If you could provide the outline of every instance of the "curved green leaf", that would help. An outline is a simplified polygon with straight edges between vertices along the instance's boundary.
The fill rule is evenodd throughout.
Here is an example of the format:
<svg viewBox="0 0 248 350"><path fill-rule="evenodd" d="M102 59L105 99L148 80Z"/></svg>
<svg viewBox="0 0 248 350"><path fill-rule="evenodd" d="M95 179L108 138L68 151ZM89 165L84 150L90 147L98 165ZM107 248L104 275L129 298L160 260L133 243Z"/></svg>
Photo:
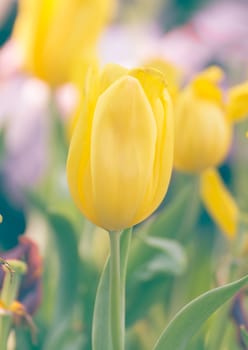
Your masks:
<svg viewBox="0 0 248 350"><path fill-rule="evenodd" d="M200 328L207 319L221 306L227 301L242 287L248 282L248 276L246 276L239 280L221 287L211 290L203 294L188 304L182 309L181 309L162 334L152 350L184 350L190 340Z"/></svg>
<svg viewBox="0 0 248 350"><path fill-rule="evenodd" d="M179 238L182 236L184 237L188 235L194 226L199 213L200 204L198 187L198 181L194 181L187 185L178 193L176 195L174 199L160 211L156 214L155 214L148 227L148 234L170 238Z"/></svg>
<svg viewBox="0 0 248 350"><path fill-rule="evenodd" d="M70 314L72 311L74 303L76 298L78 278L78 272L79 260L77 244L76 234L72 225L66 218L61 216L57 214L49 213L48 215L48 219L51 226L55 241L59 260L59 277L57 295L56 303L55 308L55 318L54 322L55 324L61 320L66 315Z"/></svg>
<svg viewBox="0 0 248 350"><path fill-rule="evenodd" d="M135 270L137 266L140 266L149 260L153 256L153 252L148 244L144 244L144 239L147 237L159 237L169 239L175 239L181 241L190 235L196 222L199 213L200 205L198 186L198 182L194 181L193 183L189 184L178 193L175 196L171 202L155 214L147 221L143 224L135 228L135 238L130 252L129 261L129 266L128 270L131 271ZM189 201L192 205L188 205Z"/></svg>

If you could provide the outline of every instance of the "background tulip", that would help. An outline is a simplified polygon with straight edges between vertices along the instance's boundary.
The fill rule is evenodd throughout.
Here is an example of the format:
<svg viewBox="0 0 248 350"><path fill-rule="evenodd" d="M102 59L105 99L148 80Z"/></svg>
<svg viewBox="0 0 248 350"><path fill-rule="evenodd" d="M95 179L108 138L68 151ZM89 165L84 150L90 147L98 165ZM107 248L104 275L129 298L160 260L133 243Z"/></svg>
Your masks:
<svg viewBox="0 0 248 350"><path fill-rule="evenodd" d="M209 167L218 165L224 160L230 148L232 131L230 122L226 116L221 94L221 90L216 85L216 84L203 76L196 79L185 89L181 93L177 99L175 107L175 132L176 136L175 151L175 168L182 171L189 172L201 172Z"/></svg>
<svg viewBox="0 0 248 350"><path fill-rule="evenodd" d="M29 0L20 0L20 6L19 13L15 27L14 36L23 51L24 63L26 70L54 85L63 83L75 78L75 74L83 75L86 68L89 63L96 59L96 42L101 32L109 19L113 9L113 0L96 0L88 1L74 0L70 1L64 0L39 0L35 1ZM80 81L80 77L76 77L77 81ZM80 65L80 71L76 68Z"/></svg>
<svg viewBox="0 0 248 350"><path fill-rule="evenodd" d="M176 169L185 172L199 174L201 178L200 185L200 192L202 200L207 210L211 216L228 238L234 238L237 234L239 218L239 209L237 204L227 189L218 173L214 168L222 163L230 150L231 146L233 131L233 123L243 118L246 114L248 110L247 103L247 83L243 83L232 88L228 91L226 101L224 101L222 92L218 85L223 76L222 70L217 67L210 67L201 73L184 89L178 95L175 101L175 150L174 165Z"/></svg>

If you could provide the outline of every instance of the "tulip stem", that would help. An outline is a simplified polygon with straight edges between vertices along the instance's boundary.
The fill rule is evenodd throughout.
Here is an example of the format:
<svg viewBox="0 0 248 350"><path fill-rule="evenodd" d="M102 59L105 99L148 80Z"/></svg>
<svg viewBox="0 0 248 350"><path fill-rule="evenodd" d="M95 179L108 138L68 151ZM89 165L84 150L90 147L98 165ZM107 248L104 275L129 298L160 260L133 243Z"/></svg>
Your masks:
<svg viewBox="0 0 248 350"><path fill-rule="evenodd" d="M3 305L4 309L2 308L0 315L0 350L6 350L7 346L8 338L12 322L12 314L9 309L12 303L15 299L18 291L21 279L21 275L26 272L26 265L24 262L16 260L8 260L4 265L5 274L3 282L3 286L0 295L0 300Z"/></svg>
<svg viewBox="0 0 248 350"><path fill-rule="evenodd" d="M111 331L112 345L114 350L124 350L125 321L124 312L124 287L121 282L120 251L120 238L121 232L109 232L110 240L110 248L111 246L110 254L110 327Z"/></svg>

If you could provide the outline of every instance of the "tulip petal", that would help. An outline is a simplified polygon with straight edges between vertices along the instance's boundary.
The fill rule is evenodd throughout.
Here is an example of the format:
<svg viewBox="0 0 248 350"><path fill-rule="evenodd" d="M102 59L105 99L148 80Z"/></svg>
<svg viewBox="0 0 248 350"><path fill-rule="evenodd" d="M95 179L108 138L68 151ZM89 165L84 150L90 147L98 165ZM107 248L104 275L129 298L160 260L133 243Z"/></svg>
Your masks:
<svg viewBox="0 0 248 350"><path fill-rule="evenodd" d="M236 203L230 193L225 186L219 174L215 169L211 168L203 172L201 176L201 196L204 204L207 210L211 216L217 224L226 235L230 239L234 239L237 233L238 219L238 208Z"/></svg>
<svg viewBox="0 0 248 350"><path fill-rule="evenodd" d="M100 89L99 94L103 93L110 85L120 78L128 73L128 69L116 64L107 64L104 68L101 75L100 80Z"/></svg>
<svg viewBox="0 0 248 350"><path fill-rule="evenodd" d="M72 134L71 139L67 162L67 176L71 194L77 205L87 218L93 222L96 222L94 207L92 198L92 194L90 160L90 147L92 123L95 107L99 89L98 83L99 79L97 68L94 65L88 72L84 91L84 95L80 102L80 106Z"/></svg>
<svg viewBox="0 0 248 350"><path fill-rule="evenodd" d="M94 100L95 102L99 93L99 74L98 65L96 64L92 64L92 65L88 67L87 73L85 77L84 81L81 87L82 98L80 100L74 112L69 121L67 129L67 135L69 140L70 140L75 129L77 123L83 110L84 110L85 106L93 104L94 105L95 105Z"/></svg>
<svg viewBox="0 0 248 350"><path fill-rule="evenodd" d="M228 117L232 122L236 122L240 120L241 120L248 115L248 82L244 83L236 86L229 90L228 94L227 113Z"/></svg>
<svg viewBox="0 0 248 350"><path fill-rule="evenodd" d="M196 97L201 98L205 100L219 104L221 106L223 106L223 101L222 92L218 86L217 86L211 81L200 76L193 80L191 84L192 90L196 96Z"/></svg>
<svg viewBox="0 0 248 350"><path fill-rule="evenodd" d="M173 122L172 103L169 95L167 91L163 75L157 70L146 68L148 69L136 69L129 72L129 74L137 78L142 86L151 105L156 124L157 134L157 138L153 168L153 175L146 194L146 199L144 202L144 206L140 208L138 215L144 218L151 214L158 206L161 202L167 190L172 170L173 156L174 134Z"/></svg>
<svg viewBox="0 0 248 350"><path fill-rule="evenodd" d="M220 83L224 76L224 72L223 71L220 67L216 66L210 66L198 74L197 77L202 78L211 82L215 84L216 84Z"/></svg>
<svg viewBox="0 0 248 350"><path fill-rule="evenodd" d="M164 76L165 79L168 84L168 88L171 96L174 98L176 98L183 80L183 73L179 67L170 62L160 58L155 58L146 62L145 66L159 70Z"/></svg>
<svg viewBox="0 0 248 350"><path fill-rule="evenodd" d="M96 106L92 128L91 151L91 168L92 178L93 198L98 225L108 230L118 230L132 226L137 223L134 219L138 210L143 204L146 191L152 175L156 140L156 127L154 118L151 107L145 94L138 80L129 76L124 76L109 87L99 98Z"/></svg>

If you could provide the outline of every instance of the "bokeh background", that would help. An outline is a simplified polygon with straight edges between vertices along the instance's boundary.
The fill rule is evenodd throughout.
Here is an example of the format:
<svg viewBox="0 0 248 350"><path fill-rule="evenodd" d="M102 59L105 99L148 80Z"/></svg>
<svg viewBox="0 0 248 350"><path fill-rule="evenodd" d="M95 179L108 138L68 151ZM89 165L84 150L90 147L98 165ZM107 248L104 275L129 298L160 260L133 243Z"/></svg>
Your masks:
<svg viewBox="0 0 248 350"><path fill-rule="evenodd" d="M0 256L7 258L14 257L24 259L29 266L28 274L22 283L18 297L33 317L38 329L35 342L29 327L22 318L15 321L15 333L10 340L10 348L21 350L41 349L46 350L91 349L90 338L93 308L97 284L108 250L107 234L86 221L74 206L68 192L65 171L68 142L68 124L80 98L80 88L71 80L53 87L46 81L23 69L22 55L12 35L19 7L18 0L0 0L0 213L3 217L3 222L0 226ZM223 89L248 79L248 2L244 0L135 0L116 1L115 8L95 45L100 66L112 62L131 67L140 66L157 57L176 66L183 84L200 71L211 65L218 65L224 69L226 75L222 85ZM128 349L150 349L163 324L168 321L179 308L194 297L215 285L216 281L225 281L225 263L230 253L230 245L200 204L195 188L194 178L174 172L168 195L157 212L169 209L165 221L171 223L168 229L156 226L157 233L179 241L171 261L166 265L160 251L150 247L147 252L136 237L130 261L127 289L127 307ZM234 140L229 156L219 169L225 182L243 212L248 212L248 153L245 135L248 125L245 120L236 127ZM234 315L230 321L229 350L245 349L239 338L238 322ZM203 343L203 332L190 349L200 350ZM136 228L137 236L146 230L146 225ZM174 201L179 195L182 203L175 208Z"/></svg>

